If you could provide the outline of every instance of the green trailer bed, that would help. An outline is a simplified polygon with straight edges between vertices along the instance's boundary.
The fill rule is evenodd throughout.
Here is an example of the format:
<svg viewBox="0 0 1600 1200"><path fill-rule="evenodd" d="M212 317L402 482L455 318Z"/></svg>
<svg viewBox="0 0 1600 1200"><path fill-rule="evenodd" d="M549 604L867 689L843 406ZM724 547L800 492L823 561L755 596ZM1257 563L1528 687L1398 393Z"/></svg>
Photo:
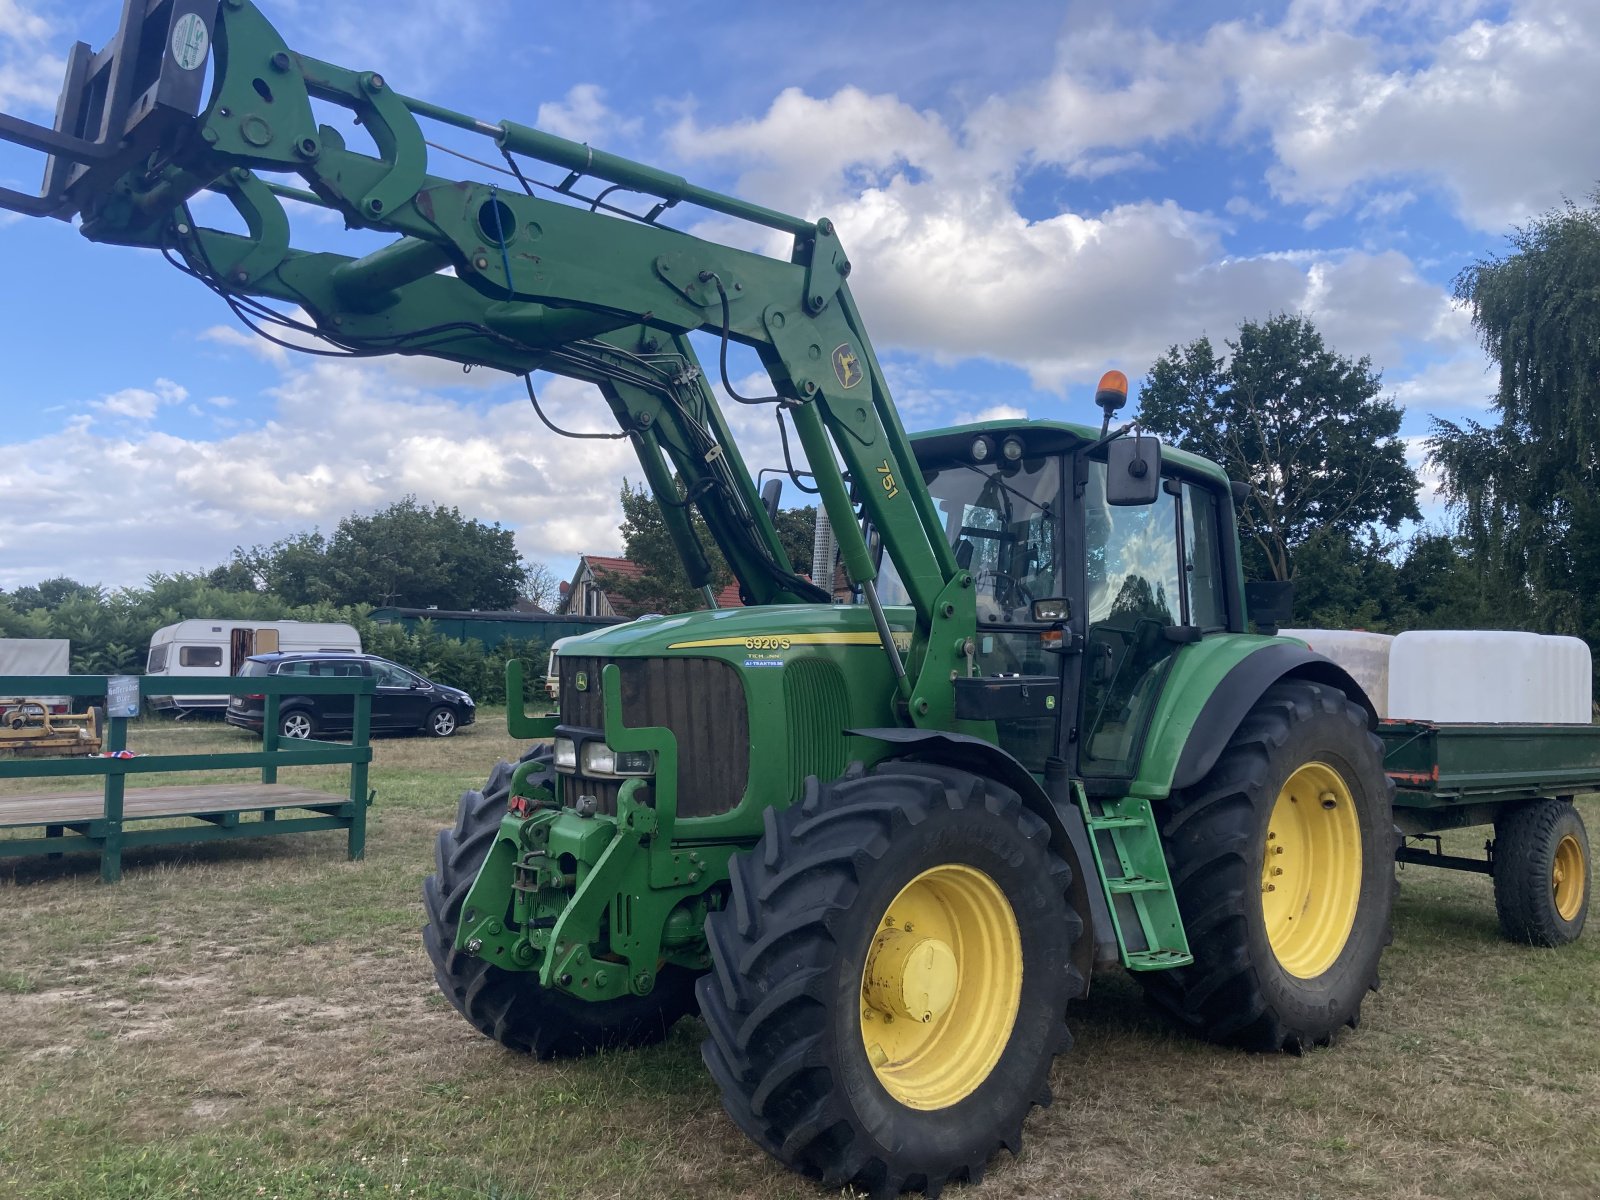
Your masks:
<svg viewBox="0 0 1600 1200"><path fill-rule="evenodd" d="M1378 732L1385 746L1385 770L1395 785L1394 814L1398 861L1492 875L1503 932L1514 940L1550 945L1569 943L1581 933L1591 892L1589 842L1573 798L1600 791L1600 725L1444 724L1414 721L1380 721ZM1474 826L1493 826L1481 858L1446 853L1440 835L1446 831Z"/></svg>

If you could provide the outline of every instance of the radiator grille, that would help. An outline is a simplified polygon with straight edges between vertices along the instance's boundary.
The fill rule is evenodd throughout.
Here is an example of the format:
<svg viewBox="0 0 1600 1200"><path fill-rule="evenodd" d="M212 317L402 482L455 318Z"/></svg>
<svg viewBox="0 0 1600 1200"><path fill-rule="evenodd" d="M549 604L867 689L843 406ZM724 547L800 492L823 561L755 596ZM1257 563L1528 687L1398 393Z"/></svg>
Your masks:
<svg viewBox="0 0 1600 1200"><path fill-rule="evenodd" d="M620 669L623 720L630 726L662 726L674 733L679 751L678 810L681 817L713 816L733 810L742 798L748 781L749 731L742 679L734 667L719 660L704 658L599 659L558 657L560 675L559 708L562 723L593 728L604 727L601 669L613 661ZM621 781L582 781L582 793L595 795L601 812L614 815ZM586 674L588 687L579 692L575 681L579 672Z"/></svg>
<svg viewBox="0 0 1600 1200"><path fill-rule="evenodd" d="M847 766L847 741L843 732L850 724L848 697L843 675L833 663L822 658L792 660L785 669L784 686L785 706L789 721L788 744L792 777L796 783L813 774L823 781L838 778Z"/></svg>

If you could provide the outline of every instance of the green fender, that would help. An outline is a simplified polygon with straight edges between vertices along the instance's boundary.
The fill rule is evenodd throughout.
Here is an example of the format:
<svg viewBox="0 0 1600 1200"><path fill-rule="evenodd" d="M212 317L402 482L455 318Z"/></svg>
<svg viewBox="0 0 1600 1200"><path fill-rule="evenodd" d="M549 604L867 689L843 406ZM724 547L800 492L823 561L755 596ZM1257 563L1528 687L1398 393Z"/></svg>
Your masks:
<svg viewBox="0 0 1600 1200"><path fill-rule="evenodd" d="M1365 708L1374 727L1377 719L1373 703L1346 670L1294 640L1256 635L1220 633L1178 650L1149 724L1139 772L1130 786L1130 795L1158 801L1197 782L1206 775L1247 714L1269 687L1283 679L1303 679L1336 687Z"/></svg>

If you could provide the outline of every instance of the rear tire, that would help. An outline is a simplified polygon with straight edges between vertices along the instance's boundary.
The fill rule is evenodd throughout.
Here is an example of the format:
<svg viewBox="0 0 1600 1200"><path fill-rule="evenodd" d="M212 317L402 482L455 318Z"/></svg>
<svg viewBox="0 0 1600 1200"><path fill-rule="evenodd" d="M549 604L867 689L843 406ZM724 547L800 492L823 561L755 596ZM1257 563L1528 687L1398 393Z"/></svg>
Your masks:
<svg viewBox="0 0 1600 1200"><path fill-rule="evenodd" d="M297 740L304 740L314 738L318 730L317 723L309 711L297 709L279 715L279 733L281 737Z"/></svg>
<svg viewBox="0 0 1600 1200"><path fill-rule="evenodd" d="M511 1050L545 1059L585 1054L604 1047L643 1045L661 1040L679 1018L693 1011L693 974L672 965L662 966L651 994L593 1003L539 986L536 973L506 971L454 948L464 902L506 814L514 765L502 760L493 770L483 790L463 793L454 828L440 832L436 845L436 873L424 880L423 897L428 922L421 933L439 988L457 1011L483 1034ZM551 747L538 745L518 760L551 759Z"/></svg>
<svg viewBox="0 0 1600 1200"><path fill-rule="evenodd" d="M1367 713L1336 688L1304 681L1287 681L1271 686L1246 717L1205 779L1169 800L1162 829L1173 882L1195 963L1185 968L1136 974L1151 1000L1199 1036L1253 1050L1294 1052L1331 1042L1341 1027L1356 1027L1365 995L1378 987L1378 961L1391 940L1390 919L1395 890L1392 785L1382 769L1382 743L1368 728Z"/></svg>
<svg viewBox="0 0 1600 1200"><path fill-rule="evenodd" d="M1570 801L1543 799L1511 807L1496 821L1493 872L1496 906L1502 932L1506 939L1531 945L1553 947L1569 944L1579 937L1585 924L1590 894L1590 847L1582 816Z"/></svg>
<svg viewBox="0 0 1600 1200"><path fill-rule="evenodd" d="M731 1117L754 1141L787 1166L836 1187L852 1183L880 1196L917 1188L935 1196L948 1180L980 1180L989 1158L1002 1146L1018 1152L1023 1121L1034 1106L1050 1103L1047 1073L1055 1054L1070 1046L1064 1007L1083 990L1071 953L1083 925L1067 900L1072 871L1050 848L1048 827L1008 788L958 770L919 763L890 763L869 774L858 765L831 784L808 779L803 802L785 811L768 810L761 842L730 862L731 904L706 919L714 970L697 987L709 1035L701 1051Z"/></svg>

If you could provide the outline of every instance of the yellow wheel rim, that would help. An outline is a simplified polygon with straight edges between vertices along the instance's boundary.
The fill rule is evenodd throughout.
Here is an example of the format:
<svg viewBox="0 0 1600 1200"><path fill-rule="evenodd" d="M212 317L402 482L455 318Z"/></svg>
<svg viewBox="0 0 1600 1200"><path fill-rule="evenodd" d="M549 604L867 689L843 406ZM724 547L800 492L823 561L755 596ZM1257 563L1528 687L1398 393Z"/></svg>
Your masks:
<svg viewBox="0 0 1600 1200"><path fill-rule="evenodd" d="M862 973L860 1027L867 1058L879 1082L898 1103L919 1110L943 1109L966 1098L989 1077L1009 1040L1019 1008L1023 968L1021 940L1016 918L1004 893L987 874L966 865L948 864L923 871L899 892L880 921Z"/></svg>
<svg viewBox="0 0 1600 1200"><path fill-rule="evenodd" d="M1269 945L1283 970L1298 978L1313 979L1327 971L1339 958L1353 928L1361 892L1362 858L1360 823L1351 791L1337 770L1315 760L1300 767L1284 782L1270 815L1261 873L1262 908Z"/></svg>
<svg viewBox="0 0 1600 1200"><path fill-rule="evenodd" d="M1573 921L1581 910L1587 886L1587 868L1582 848L1576 838L1570 834L1563 837L1556 848L1552 873L1552 881L1554 900L1557 911L1564 921Z"/></svg>

